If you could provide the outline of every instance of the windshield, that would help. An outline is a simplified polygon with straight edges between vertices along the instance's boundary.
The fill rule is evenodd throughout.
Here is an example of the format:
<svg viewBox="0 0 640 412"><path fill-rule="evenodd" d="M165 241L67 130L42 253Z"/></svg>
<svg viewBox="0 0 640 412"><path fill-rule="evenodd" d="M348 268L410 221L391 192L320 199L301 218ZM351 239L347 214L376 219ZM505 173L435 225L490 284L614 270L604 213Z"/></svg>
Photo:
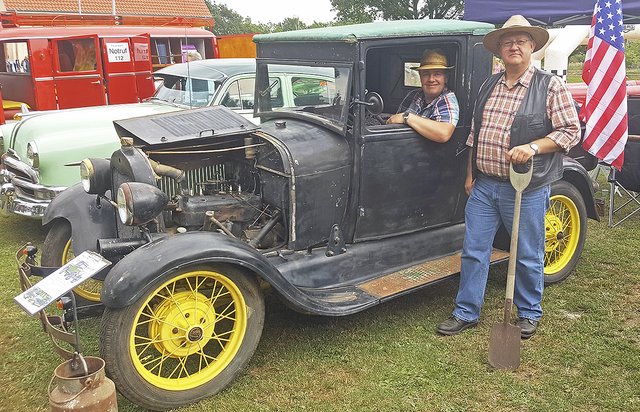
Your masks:
<svg viewBox="0 0 640 412"><path fill-rule="evenodd" d="M214 80L190 78L180 76L161 74L155 74L163 79L162 83L158 88L153 97L173 104L184 105L190 107L203 107L208 106L220 84Z"/></svg>
<svg viewBox="0 0 640 412"><path fill-rule="evenodd" d="M345 125L348 111L348 105L347 96L351 69L346 67L316 67L308 65L300 65L266 64L262 63L258 65L257 89L256 96L258 100L257 114L262 115L292 113L299 115L308 115L324 121L328 121L341 128Z"/></svg>

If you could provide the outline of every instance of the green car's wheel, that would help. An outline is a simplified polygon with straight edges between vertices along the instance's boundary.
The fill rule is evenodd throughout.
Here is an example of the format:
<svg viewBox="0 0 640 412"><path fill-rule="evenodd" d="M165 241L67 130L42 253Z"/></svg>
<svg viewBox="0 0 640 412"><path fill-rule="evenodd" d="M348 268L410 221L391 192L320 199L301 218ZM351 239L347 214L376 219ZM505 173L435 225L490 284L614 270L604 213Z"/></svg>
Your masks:
<svg viewBox="0 0 640 412"><path fill-rule="evenodd" d="M49 267L59 267L67 263L75 257L72 247L71 238L71 224L67 221L62 219L55 222L46 236L42 250L41 259L41 265ZM94 304L100 302L100 293L102 288L103 282L98 280L90 279L73 289L73 291L76 296L76 301L78 305Z"/></svg>
<svg viewBox="0 0 640 412"><path fill-rule="evenodd" d="M576 266L583 250L586 236L586 223L587 215L584 201L579 191L570 183L561 180L552 184L551 190L550 207L546 214L545 221L546 237L544 263L545 284L551 284L559 282L567 278Z"/></svg>
<svg viewBox="0 0 640 412"><path fill-rule="evenodd" d="M162 274L132 305L122 308L104 310L101 332L101 353L106 362L106 370L122 394L133 402L148 409L161 410L178 407L212 395L223 389L244 369L255 350L261 335L264 321L264 300L256 280L231 267L225 266L208 267L194 266Z"/></svg>

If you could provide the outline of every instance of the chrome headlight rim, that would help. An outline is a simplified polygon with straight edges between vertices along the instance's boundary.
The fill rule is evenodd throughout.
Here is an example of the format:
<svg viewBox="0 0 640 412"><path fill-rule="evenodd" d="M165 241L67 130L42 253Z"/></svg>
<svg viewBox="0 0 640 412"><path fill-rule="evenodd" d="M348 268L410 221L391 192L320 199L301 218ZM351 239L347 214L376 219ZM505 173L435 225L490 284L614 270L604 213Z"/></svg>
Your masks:
<svg viewBox="0 0 640 412"><path fill-rule="evenodd" d="M85 158L80 163L80 181L85 192L89 194L104 195L109 190L111 190L111 173L110 160L99 158Z"/></svg>
<svg viewBox="0 0 640 412"><path fill-rule="evenodd" d="M80 164L80 177L81 183L85 192L90 193L91 191L91 181L95 174L95 170L92 163L90 159L83 159Z"/></svg>
<svg viewBox="0 0 640 412"><path fill-rule="evenodd" d="M131 190L127 184L122 184L118 189L116 198L117 210L120 221L125 225L132 225L134 216L133 211L133 202Z"/></svg>
<svg viewBox="0 0 640 412"><path fill-rule="evenodd" d="M35 141L31 141L27 143L26 148L26 153L27 161L30 166L35 169L39 168L39 152L36 144Z"/></svg>
<svg viewBox="0 0 640 412"><path fill-rule="evenodd" d="M156 186L147 183L137 182L124 182L119 187L116 196L116 203L119 219L124 224L130 226L144 225L156 219L162 212L168 203L169 199L167 195Z"/></svg>

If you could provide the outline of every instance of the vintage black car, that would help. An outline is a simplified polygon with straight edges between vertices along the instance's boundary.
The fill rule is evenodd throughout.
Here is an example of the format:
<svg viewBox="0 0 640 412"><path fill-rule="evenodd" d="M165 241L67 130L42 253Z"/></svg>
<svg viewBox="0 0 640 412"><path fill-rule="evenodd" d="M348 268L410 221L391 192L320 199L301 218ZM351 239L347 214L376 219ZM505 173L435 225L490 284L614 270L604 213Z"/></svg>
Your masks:
<svg viewBox="0 0 640 412"><path fill-rule="evenodd" d="M170 409L216 393L229 384L247 364L260 340L264 316L263 287L268 284L290 307L305 313L333 316L349 315L458 273L464 229L464 181L469 151L465 144L470 127L473 100L483 80L491 74L492 56L483 48L482 37L493 25L463 21L422 20L383 22L255 36L258 47L255 114L263 120L258 127L222 106L114 122L123 144L109 159L87 159L81 164L82 184L71 187L53 200L43 220L50 228L41 258L44 265L59 266L84 249L97 251L115 264L96 277L104 310L100 345L108 373L124 396L147 409ZM448 82L459 98L462 116L452 139L444 145L426 140L405 125L385 125L379 113L395 113L404 96L417 85L413 70L425 48L440 48L454 66ZM583 166L567 156L563 179L553 184L552 205L547 215L545 273L548 284L565 279L576 265L584 246L587 217L597 219L591 183ZM280 108L282 83L268 80L273 65L322 66L334 81L303 82L291 77L296 107ZM508 235L503 229L495 239L494 263L507 258Z"/></svg>

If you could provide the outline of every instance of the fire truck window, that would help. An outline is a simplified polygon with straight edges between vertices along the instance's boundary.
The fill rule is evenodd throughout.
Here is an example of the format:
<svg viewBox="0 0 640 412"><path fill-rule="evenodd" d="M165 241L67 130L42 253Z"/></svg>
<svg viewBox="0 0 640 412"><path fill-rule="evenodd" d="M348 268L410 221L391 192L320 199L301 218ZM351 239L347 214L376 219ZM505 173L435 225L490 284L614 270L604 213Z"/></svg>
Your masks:
<svg viewBox="0 0 640 412"><path fill-rule="evenodd" d="M61 72L80 71L91 71L96 70L96 55L94 39L72 39L70 40L62 40L58 42L58 54L60 70Z"/></svg>
<svg viewBox="0 0 640 412"><path fill-rule="evenodd" d="M5 65L0 71L12 73L30 73L30 64L28 56L28 50L26 42L5 42L3 45L3 56L5 60Z"/></svg>

